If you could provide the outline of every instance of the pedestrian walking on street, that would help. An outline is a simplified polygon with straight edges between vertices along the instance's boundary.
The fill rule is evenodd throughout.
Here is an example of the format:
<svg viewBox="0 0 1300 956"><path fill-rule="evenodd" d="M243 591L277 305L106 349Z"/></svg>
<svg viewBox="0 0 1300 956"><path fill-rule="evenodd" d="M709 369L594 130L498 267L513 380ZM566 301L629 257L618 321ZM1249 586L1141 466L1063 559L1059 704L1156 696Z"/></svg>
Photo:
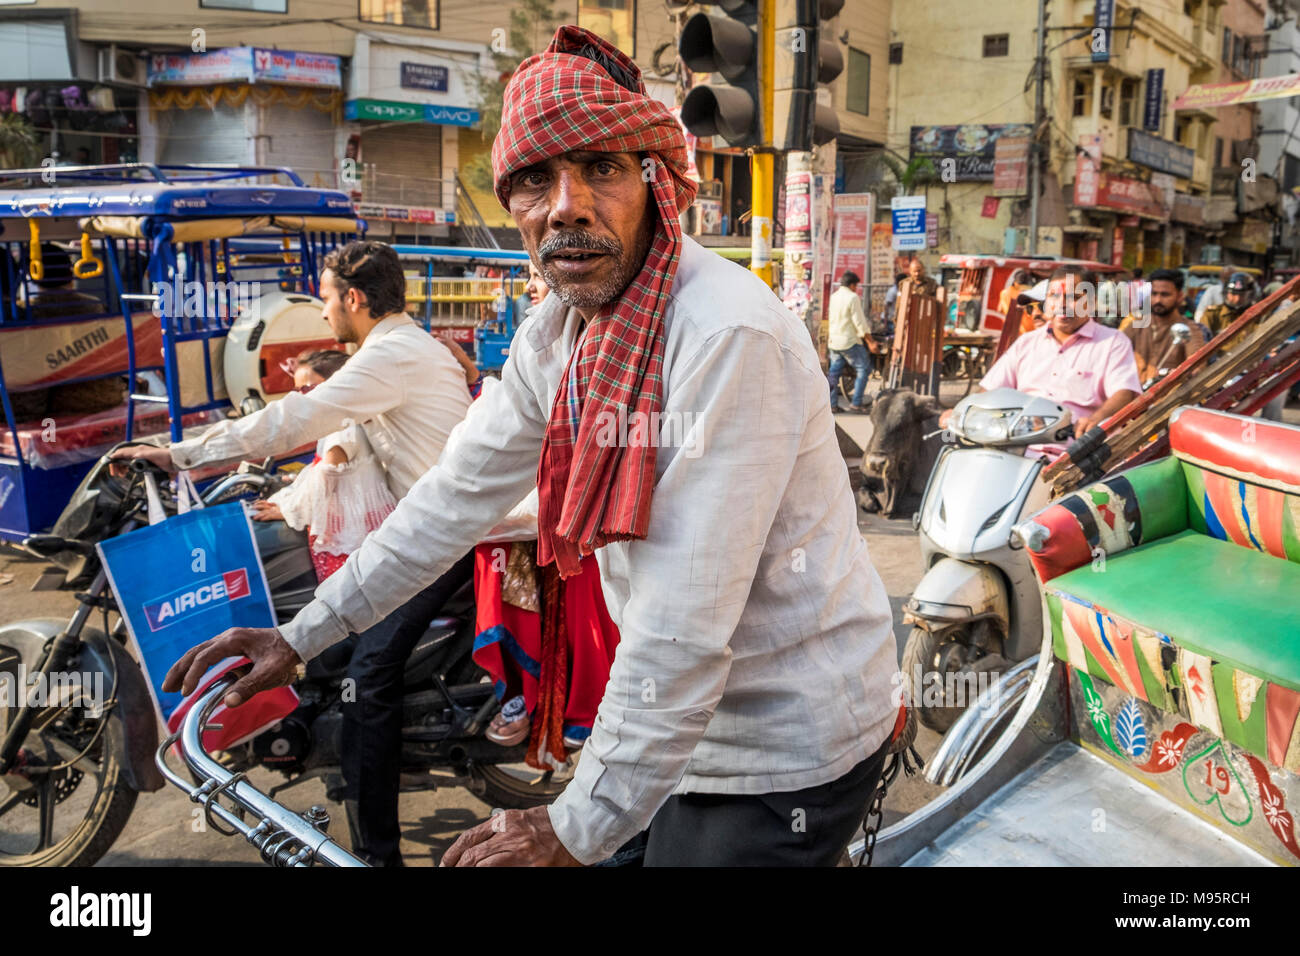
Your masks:
<svg viewBox="0 0 1300 956"><path fill-rule="evenodd" d="M863 398L872 365L866 342L870 335L870 328L859 291L860 277L850 269L842 275L839 287L831 297L829 305L829 325L828 350L830 354L828 376L832 409L837 408L839 379L846 364L855 368L856 376L849 411L857 413L864 413Z"/></svg>

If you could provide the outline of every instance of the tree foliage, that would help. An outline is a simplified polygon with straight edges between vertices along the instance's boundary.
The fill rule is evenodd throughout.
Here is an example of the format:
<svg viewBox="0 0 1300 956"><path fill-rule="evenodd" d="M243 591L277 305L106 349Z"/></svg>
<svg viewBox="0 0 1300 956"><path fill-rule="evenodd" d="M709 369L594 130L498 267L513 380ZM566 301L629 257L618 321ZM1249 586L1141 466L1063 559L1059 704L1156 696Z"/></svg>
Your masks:
<svg viewBox="0 0 1300 956"><path fill-rule="evenodd" d="M489 73L479 72L474 74L472 84L481 123L481 131L484 141L492 143L500 129L505 89L513 73L522 61L545 48L562 19L554 10L552 0L521 0L510 12L508 31L505 38L508 48L502 48L499 33L495 34L489 47L493 70ZM490 192L493 184L489 157L483 154L466 164L462 169L465 179L475 188Z"/></svg>
<svg viewBox="0 0 1300 956"><path fill-rule="evenodd" d="M13 113L0 114L0 168L8 169L34 167L40 159L39 139L33 128L22 115Z"/></svg>

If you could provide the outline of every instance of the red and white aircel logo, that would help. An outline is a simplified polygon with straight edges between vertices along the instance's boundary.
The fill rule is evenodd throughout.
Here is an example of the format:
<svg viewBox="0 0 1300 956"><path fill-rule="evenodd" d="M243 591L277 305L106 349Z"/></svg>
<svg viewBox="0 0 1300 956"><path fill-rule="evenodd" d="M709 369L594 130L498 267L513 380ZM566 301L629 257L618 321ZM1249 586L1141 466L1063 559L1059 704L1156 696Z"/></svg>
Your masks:
<svg viewBox="0 0 1300 956"><path fill-rule="evenodd" d="M225 603L247 597L251 594L246 567L228 571L176 592L156 602L144 605L144 609L151 631L158 631L216 604Z"/></svg>

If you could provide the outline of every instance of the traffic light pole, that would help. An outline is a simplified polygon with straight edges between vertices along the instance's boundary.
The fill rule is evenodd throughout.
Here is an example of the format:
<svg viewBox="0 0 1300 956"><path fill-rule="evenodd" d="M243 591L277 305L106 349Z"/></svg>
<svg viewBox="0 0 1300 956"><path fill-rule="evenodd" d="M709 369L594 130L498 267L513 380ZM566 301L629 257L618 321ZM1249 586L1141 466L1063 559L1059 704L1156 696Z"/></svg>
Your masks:
<svg viewBox="0 0 1300 956"><path fill-rule="evenodd" d="M775 158L771 146L773 125L776 0L758 0L759 107L761 116L762 144L753 150L751 166L751 270L770 286L773 284L772 245Z"/></svg>

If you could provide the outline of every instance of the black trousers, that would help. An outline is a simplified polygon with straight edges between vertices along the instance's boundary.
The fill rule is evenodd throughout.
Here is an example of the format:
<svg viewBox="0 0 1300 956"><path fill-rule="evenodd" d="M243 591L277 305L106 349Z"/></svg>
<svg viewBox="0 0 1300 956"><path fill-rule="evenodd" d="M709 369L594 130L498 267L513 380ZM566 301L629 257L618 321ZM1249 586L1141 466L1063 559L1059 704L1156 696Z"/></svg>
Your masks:
<svg viewBox="0 0 1300 956"><path fill-rule="evenodd" d="M450 597L473 575L472 551L457 562L448 572L372 628L349 638L355 644L346 675L354 681L355 698L342 704L341 764L354 852L372 865L401 865L398 808L402 718L401 705L406 661L431 621Z"/></svg>
<svg viewBox="0 0 1300 956"><path fill-rule="evenodd" d="M651 820L643 865L647 866L835 866L863 819L882 772L888 752L888 740L881 748L835 781L801 790L757 795L691 793L671 796Z"/></svg>

